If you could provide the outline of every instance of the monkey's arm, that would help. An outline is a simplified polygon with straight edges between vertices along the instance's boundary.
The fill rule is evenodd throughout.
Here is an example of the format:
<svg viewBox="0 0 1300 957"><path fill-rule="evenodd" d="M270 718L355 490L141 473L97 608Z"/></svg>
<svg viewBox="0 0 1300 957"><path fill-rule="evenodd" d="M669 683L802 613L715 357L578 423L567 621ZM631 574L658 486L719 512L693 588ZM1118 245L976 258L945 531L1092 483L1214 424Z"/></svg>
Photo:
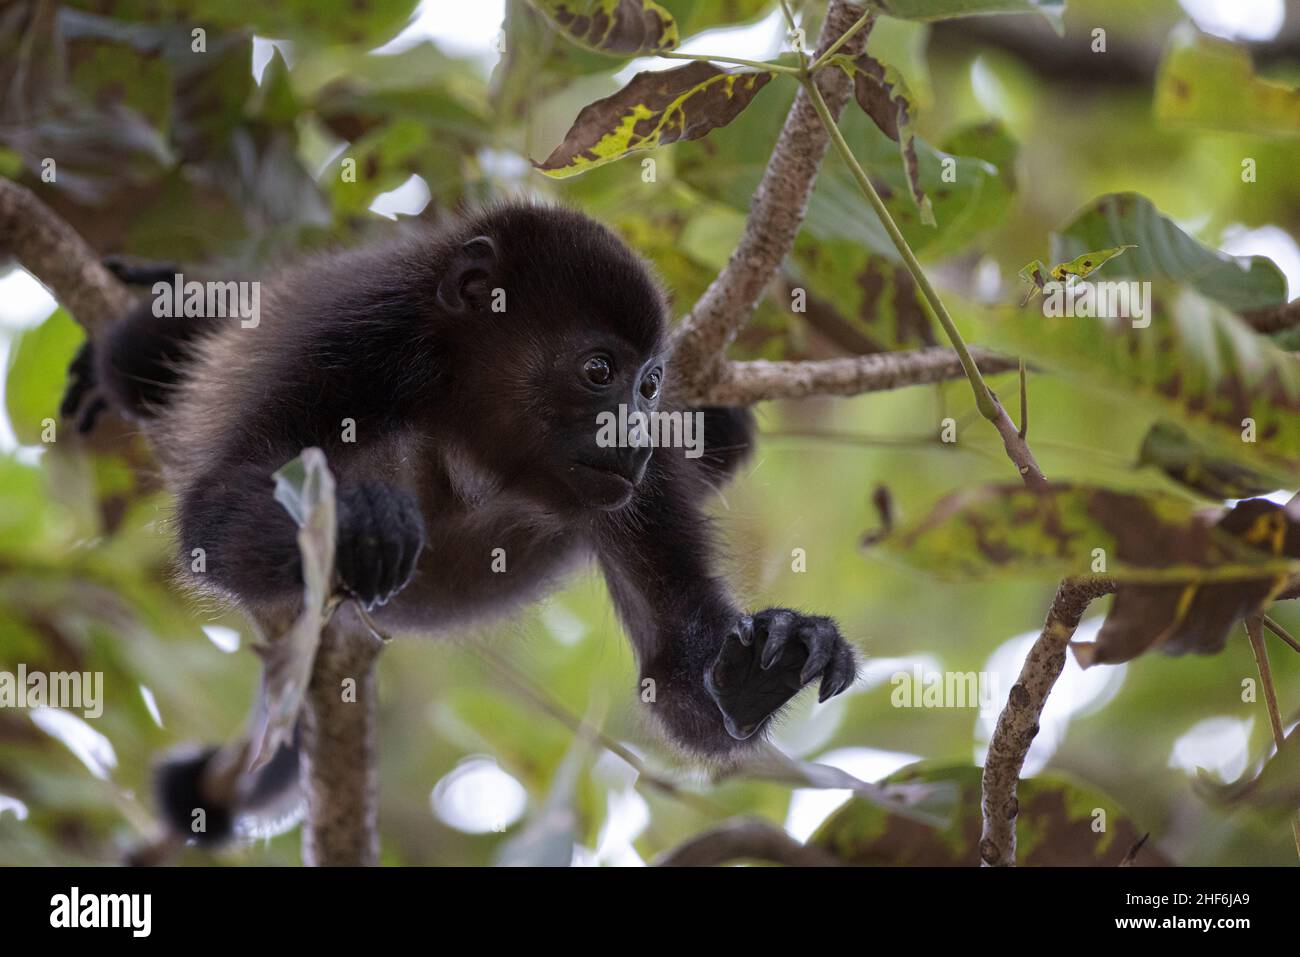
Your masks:
<svg viewBox="0 0 1300 957"><path fill-rule="evenodd" d="M758 739L772 717L805 685L820 677L822 701L848 687L857 673L854 654L831 619L779 608L744 615L733 605L724 583L713 572L713 549L705 519L697 510L680 463L657 454L638 500L603 524L597 551L614 601L636 652L642 675L642 698L671 737L690 750L719 759Z"/></svg>
<svg viewBox="0 0 1300 957"><path fill-rule="evenodd" d="M212 469L182 494L179 511L182 558L196 581L218 588L249 606L296 600L302 593L302 569L295 522L274 496L273 472L285 463L243 462ZM399 465L404 459L404 440L399 437L380 438L352 453L326 454L337 483L336 518L338 533L335 564L340 581L368 607L386 602L409 582L425 540L424 523L408 479ZM285 462L295 453L284 453Z"/></svg>

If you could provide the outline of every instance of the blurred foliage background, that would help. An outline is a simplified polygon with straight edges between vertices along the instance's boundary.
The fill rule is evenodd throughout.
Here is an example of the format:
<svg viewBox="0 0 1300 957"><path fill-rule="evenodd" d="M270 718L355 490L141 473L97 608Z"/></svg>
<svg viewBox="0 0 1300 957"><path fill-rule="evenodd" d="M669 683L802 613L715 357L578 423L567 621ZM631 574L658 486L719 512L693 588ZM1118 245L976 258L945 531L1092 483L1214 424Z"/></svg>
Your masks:
<svg viewBox="0 0 1300 957"><path fill-rule="evenodd" d="M683 313L727 260L795 88L778 76L735 122L702 140L656 150L653 183L635 158L557 182L535 172L585 104L618 90L637 70L678 66L666 60L613 58L572 46L524 2L385 1L240 4L194 0L11 0L0 7L0 173L32 188L100 252L178 261L188 269L260 274L303 249L356 242L504 195L535 195L574 204L611 224L658 267ZM919 223L892 143L855 108L845 111L844 131L960 316L979 303L1019 299L1020 267L1049 255L1049 236L1098 195L1134 190L1207 247L1270 257L1295 288L1300 279L1300 183L1296 176L1297 94L1240 109L1241 76L1196 91L1194 116L1156 109L1171 50L1196 30L1230 37L1269 81L1300 84L1300 15L1293 4L1160 0L1069 0L1062 39L1038 13L933 23L881 18L868 49L907 77L937 229ZM0 709L0 863L117 863L151 835L150 764L179 742L224 740L241 728L259 676L245 622L177 592L169 582L168 500L150 479L140 442L128 434L40 441L82 332L20 268L0 276L0 334L7 420L0 437L0 669L103 671L105 713L87 723ZM775 733L782 749L874 781L921 760L921 774L962 783L952 858L968 861L979 803L971 774L1056 586L1050 578L943 584L858 547L878 522L870 494L886 484L903 519L922 517L943 494L979 483L1014 481L995 432L977 418L966 382L846 399L760 406L764 437L749 470L715 502L738 595L747 605L788 604L833 614L867 659L864 681L823 706L803 698ZM394 864L483 864L537 852L543 810L563 806L557 853L581 863L637 864L736 814L759 815L807 839L849 794L745 778L713 784L672 760L628 705L636 667L594 572L502 627L452 643L396 643L381 660L383 862ZM1240 628L1220 655L1174 659L1155 655L1082 673L1072 659L1050 703L1026 773L1060 775L1021 802L1052 804L1022 828L1022 858L1049 841L1114 864L1121 841L1042 822L1084 820L1094 806L1112 807L1155 857L1183 864L1295 864L1292 836L1279 814L1213 804L1192 784L1198 767L1227 782L1255 771L1272 749L1262 700L1243 702L1242 683L1257 672ZM774 293L743 333L734 355L809 358L935 343L905 273L840 160L829 155L788 273L813 299L807 314L793 314ZM1031 445L1049 478L1184 494L1161 473L1133 465L1159 410L1121 391L1038 374L1030 378ZM768 0L660 0L676 17L686 51L762 59L790 50L780 12ZM895 708L893 675L919 670L986 672L998 699L984 708ZM928 861L865 804L823 826L822 839L869 863ZM538 705L537 695L598 723L683 791L666 794ZM298 835L287 821L217 856L185 850L185 864L296 864ZM1300 658L1274 643L1273 667L1284 714L1300 710ZM825 4L794 4L813 37ZM941 419L958 421L958 442L938 442ZM939 179L946 155L959 157L956 183ZM1274 617L1300 631L1300 615L1280 604ZM1242 157L1257 161L1256 181L1242 181ZM806 550L807 571L792 571L792 549ZM344 159L357 161L354 183L339 175ZM1096 28L1105 30L1106 53L1092 51ZM1014 374L992 384L1012 398Z"/></svg>

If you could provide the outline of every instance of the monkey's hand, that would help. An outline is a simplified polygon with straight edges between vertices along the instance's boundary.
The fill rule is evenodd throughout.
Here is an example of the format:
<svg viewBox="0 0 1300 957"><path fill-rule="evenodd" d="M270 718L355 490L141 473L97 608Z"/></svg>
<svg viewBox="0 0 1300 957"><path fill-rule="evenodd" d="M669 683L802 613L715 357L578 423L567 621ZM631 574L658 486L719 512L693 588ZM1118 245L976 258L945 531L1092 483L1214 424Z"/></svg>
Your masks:
<svg viewBox="0 0 1300 957"><path fill-rule="evenodd" d="M417 504L410 494L398 488L381 483L363 483L339 490L337 501L337 523L336 570L346 589L358 599L368 611L391 600L411 579L425 541L424 523Z"/></svg>
<svg viewBox="0 0 1300 957"><path fill-rule="evenodd" d="M736 740L748 739L804 686L820 675L819 701L824 701L848 688L856 677L856 657L830 617L808 616L789 609L773 608L741 617L728 634L715 661L705 674L705 687L721 711L727 732Z"/></svg>

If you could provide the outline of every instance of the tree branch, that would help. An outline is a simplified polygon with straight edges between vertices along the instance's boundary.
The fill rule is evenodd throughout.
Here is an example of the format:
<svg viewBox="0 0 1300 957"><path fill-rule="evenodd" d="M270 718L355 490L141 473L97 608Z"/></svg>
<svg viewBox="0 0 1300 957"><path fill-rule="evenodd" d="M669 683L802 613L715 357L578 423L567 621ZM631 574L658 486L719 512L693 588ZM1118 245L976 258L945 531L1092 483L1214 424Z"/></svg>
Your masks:
<svg viewBox="0 0 1300 957"><path fill-rule="evenodd" d="M830 139L805 91L801 87L790 110L756 192L743 235L729 261L674 332L673 375L675 386L685 394L704 395L726 370L723 353L754 310L794 242L803 220L817 173ZM826 49L851 28L864 12L844 0L832 0L817 43L819 49ZM815 79L829 109L837 118L852 91L849 79L841 70L823 70ZM866 32L859 29L841 51L852 56L862 51Z"/></svg>
<svg viewBox="0 0 1300 957"><path fill-rule="evenodd" d="M965 378L965 371L957 354L949 348L935 347L923 349L820 360L777 362L763 360L723 362L716 378L705 392L692 396L691 400L701 404L742 405L773 399L801 398L818 395L852 396L902 387ZM982 371L990 374L1017 369L1016 360L991 352L975 349L975 357Z"/></svg>
<svg viewBox="0 0 1300 957"><path fill-rule="evenodd" d="M1274 333L1300 325L1300 298L1278 306L1245 313L1242 318L1256 331L1265 334Z"/></svg>
<svg viewBox="0 0 1300 957"><path fill-rule="evenodd" d="M76 232L28 189L4 178L0 178L0 256L13 256L52 292L55 297L93 337L127 311L134 302L127 288L100 263L98 255Z"/></svg>
<svg viewBox="0 0 1300 957"><path fill-rule="evenodd" d="M1009 694L1008 701L1001 713L991 740L982 775L983 832L980 847L981 861L986 866L1009 866L1015 864L1017 802L1016 789L1026 755L1039 729L1040 717L1048 696L1064 666L1068 644L1090 602L1115 590L1115 581L1108 579L1065 579L1059 586L1040 635L1033 645Z"/></svg>
<svg viewBox="0 0 1300 957"><path fill-rule="evenodd" d="M300 777L308 810L302 836L303 861L309 866L375 866L379 857L378 802L378 700L375 666L383 643L351 615L340 612L323 631L300 721L301 766Z"/></svg>

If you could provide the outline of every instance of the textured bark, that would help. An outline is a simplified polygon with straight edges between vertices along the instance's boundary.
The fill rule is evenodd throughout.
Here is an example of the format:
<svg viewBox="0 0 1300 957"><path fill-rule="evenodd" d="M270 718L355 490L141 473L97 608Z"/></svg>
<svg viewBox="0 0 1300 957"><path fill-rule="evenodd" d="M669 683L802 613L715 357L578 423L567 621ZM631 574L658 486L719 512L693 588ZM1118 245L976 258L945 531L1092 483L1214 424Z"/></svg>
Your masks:
<svg viewBox="0 0 1300 957"><path fill-rule="evenodd" d="M1015 827L1018 808L1016 789L1025 758L1038 730L1043 707L1064 666L1068 644L1089 604L1096 598L1114 591L1114 582L1108 579L1067 579L1061 582L1039 637L1031 648L999 718L989 746L982 777L983 832L980 847L981 860L984 866L1009 866L1015 863L1016 841Z"/></svg>
<svg viewBox="0 0 1300 957"><path fill-rule="evenodd" d="M831 138L802 88L790 109L754 198L742 238L725 266L679 326L674 337L673 381L684 394L703 395L725 371L724 352L752 313L792 247L802 223L817 173ZM841 0L832 0L816 48L825 50L862 16L863 9ZM838 117L853 89L842 70L832 68L819 71L817 84L833 116ZM859 31L839 51L850 56L861 52L865 41L865 31Z"/></svg>
<svg viewBox="0 0 1300 957"><path fill-rule="evenodd" d="M55 297L93 337L130 308L133 300L127 288L102 266L96 253L70 226L55 214L32 191L0 177L0 257L13 256L51 291Z"/></svg>
<svg viewBox="0 0 1300 957"><path fill-rule="evenodd" d="M301 777L307 808L302 850L304 863L310 866L375 866L379 859L377 726L378 722L376 663L382 644L362 628L342 623L330 624L323 632L301 718ZM355 682L355 700L345 700L345 681Z"/></svg>
<svg viewBox="0 0 1300 957"><path fill-rule="evenodd" d="M746 405L769 399L800 398L819 395L851 396L909 386L964 378L964 372L955 351L944 347L821 360L775 362L763 360L725 362L716 380L701 394L688 396L689 400L705 404ZM1017 369L1016 360L990 352L974 350L974 356L982 372L989 374Z"/></svg>

